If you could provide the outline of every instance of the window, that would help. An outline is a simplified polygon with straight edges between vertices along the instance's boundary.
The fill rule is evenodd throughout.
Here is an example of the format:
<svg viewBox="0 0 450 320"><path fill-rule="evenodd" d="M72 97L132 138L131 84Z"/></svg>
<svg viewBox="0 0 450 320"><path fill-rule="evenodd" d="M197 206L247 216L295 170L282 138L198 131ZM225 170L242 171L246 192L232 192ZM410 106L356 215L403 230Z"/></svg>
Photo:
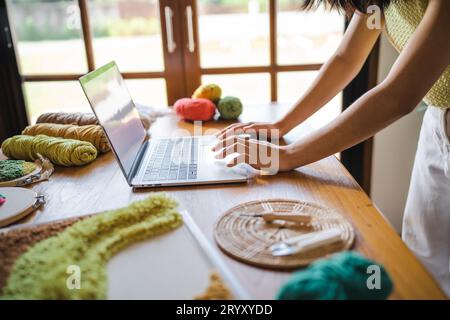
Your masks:
<svg viewBox="0 0 450 320"><path fill-rule="evenodd" d="M112 60L116 61L127 80L127 84L136 102L160 106L167 105L161 25L159 18L159 0L135 0L131 1L113 0L10 0L7 4L18 55L18 60L24 83L24 92L29 120L32 123L42 112L57 111L74 111L87 112L91 110L77 80L82 75Z"/></svg>
<svg viewBox="0 0 450 320"><path fill-rule="evenodd" d="M112 60L116 61L136 102L158 106L172 104L176 99L190 95L201 82L215 82L222 86L225 94L238 96L246 103L266 103L272 101L285 101L294 102L311 82L313 77L326 59L333 53L342 37L344 29L344 18L336 13L322 10L312 13L305 13L300 10L300 1L292 0L102 0L8 0L8 10L15 39L19 63L23 80L29 118L32 123L40 113L52 110L88 111L89 107L77 82L80 76ZM330 103L316 121L318 125L326 123L341 110L341 99L337 98Z"/></svg>

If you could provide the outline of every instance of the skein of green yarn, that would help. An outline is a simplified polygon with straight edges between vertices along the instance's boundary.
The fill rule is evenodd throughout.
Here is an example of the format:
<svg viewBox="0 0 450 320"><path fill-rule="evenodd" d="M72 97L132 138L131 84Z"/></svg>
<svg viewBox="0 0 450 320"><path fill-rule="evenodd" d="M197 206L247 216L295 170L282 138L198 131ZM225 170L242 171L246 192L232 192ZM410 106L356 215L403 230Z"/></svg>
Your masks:
<svg viewBox="0 0 450 320"><path fill-rule="evenodd" d="M66 139L54 137L50 137L45 135L30 136L24 135L17 135L7 139L2 143L1 148L4 154L9 158L31 161L38 159L38 153L49 159L52 163L63 166L79 166L87 164L96 159L97 155L97 150L91 143L72 139Z"/></svg>
<svg viewBox="0 0 450 320"><path fill-rule="evenodd" d="M110 147L104 131L100 125L85 125L81 126L69 124L43 123L39 123L34 125L28 126L22 131L23 135L35 136L40 134L48 136L68 139L72 139L89 142L95 146L99 152L104 153L110 151Z"/></svg>
<svg viewBox="0 0 450 320"><path fill-rule="evenodd" d="M392 281L383 266L354 252L345 252L335 255L328 259L323 259L316 262L311 265L306 269L295 273L291 278L279 291L276 298L282 300L371 300L382 300L387 298L392 291L393 287ZM380 287L376 288L370 289L368 285L368 279L373 274L367 271L370 266L378 266L380 279Z"/></svg>
<svg viewBox="0 0 450 320"><path fill-rule="evenodd" d="M242 112L243 111L243 107L242 103L239 98L231 96L227 96L220 100L217 105L217 108L220 114L221 118L225 119L226 120L233 120L237 119Z"/></svg>

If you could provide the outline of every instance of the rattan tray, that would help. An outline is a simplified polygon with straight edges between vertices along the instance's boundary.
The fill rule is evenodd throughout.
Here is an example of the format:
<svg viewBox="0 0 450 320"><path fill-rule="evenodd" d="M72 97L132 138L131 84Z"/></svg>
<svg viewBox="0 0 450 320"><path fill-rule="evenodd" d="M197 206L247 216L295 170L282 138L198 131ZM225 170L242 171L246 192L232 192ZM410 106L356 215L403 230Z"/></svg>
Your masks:
<svg viewBox="0 0 450 320"><path fill-rule="evenodd" d="M242 262L259 267L274 269L291 269L305 266L316 260L337 252L351 248L355 238L353 227L342 215L328 208L311 203L294 200L280 199L269 199L249 202L241 204L232 208L219 218L214 228L214 237L218 245L225 253ZM274 257L269 250L270 246L285 239L302 234L332 228L337 228L343 230L341 241L319 248L289 256L279 257ZM262 218L249 216L249 214L260 214L269 212L283 214L304 214L311 215L312 219L311 224L305 225L277 220L271 223L266 223Z"/></svg>

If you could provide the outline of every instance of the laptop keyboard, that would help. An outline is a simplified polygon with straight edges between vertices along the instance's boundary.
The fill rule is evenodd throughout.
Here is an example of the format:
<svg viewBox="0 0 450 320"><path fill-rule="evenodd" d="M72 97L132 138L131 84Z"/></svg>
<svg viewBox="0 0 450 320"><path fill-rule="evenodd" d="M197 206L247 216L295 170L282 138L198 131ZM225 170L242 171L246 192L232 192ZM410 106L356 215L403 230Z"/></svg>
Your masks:
<svg viewBox="0 0 450 320"><path fill-rule="evenodd" d="M184 137L176 139L165 139L159 140L152 153L144 175L144 181L186 180L197 179L198 159L198 153L199 137Z"/></svg>

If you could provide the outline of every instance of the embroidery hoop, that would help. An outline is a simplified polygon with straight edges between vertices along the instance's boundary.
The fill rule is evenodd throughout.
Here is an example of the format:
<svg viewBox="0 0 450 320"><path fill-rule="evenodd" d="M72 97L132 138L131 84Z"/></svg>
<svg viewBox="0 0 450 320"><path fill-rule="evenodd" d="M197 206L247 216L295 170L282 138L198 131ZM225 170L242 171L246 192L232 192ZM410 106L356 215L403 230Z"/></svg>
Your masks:
<svg viewBox="0 0 450 320"><path fill-rule="evenodd" d="M37 209L42 205L45 204L45 199L44 195L36 193L35 191L29 189L17 187L0 187L0 193L6 197L6 202L0 206L0 228L11 224L23 218L31 213Z"/></svg>
<svg viewBox="0 0 450 320"><path fill-rule="evenodd" d="M36 169L31 173L19 178L13 180L0 182L0 187L18 187L27 185L45 180L48 180L50 176L54 171L54 167L52 163L48 159L43 157L42 155L38 154L39 158L35 161Z"/></svg>

